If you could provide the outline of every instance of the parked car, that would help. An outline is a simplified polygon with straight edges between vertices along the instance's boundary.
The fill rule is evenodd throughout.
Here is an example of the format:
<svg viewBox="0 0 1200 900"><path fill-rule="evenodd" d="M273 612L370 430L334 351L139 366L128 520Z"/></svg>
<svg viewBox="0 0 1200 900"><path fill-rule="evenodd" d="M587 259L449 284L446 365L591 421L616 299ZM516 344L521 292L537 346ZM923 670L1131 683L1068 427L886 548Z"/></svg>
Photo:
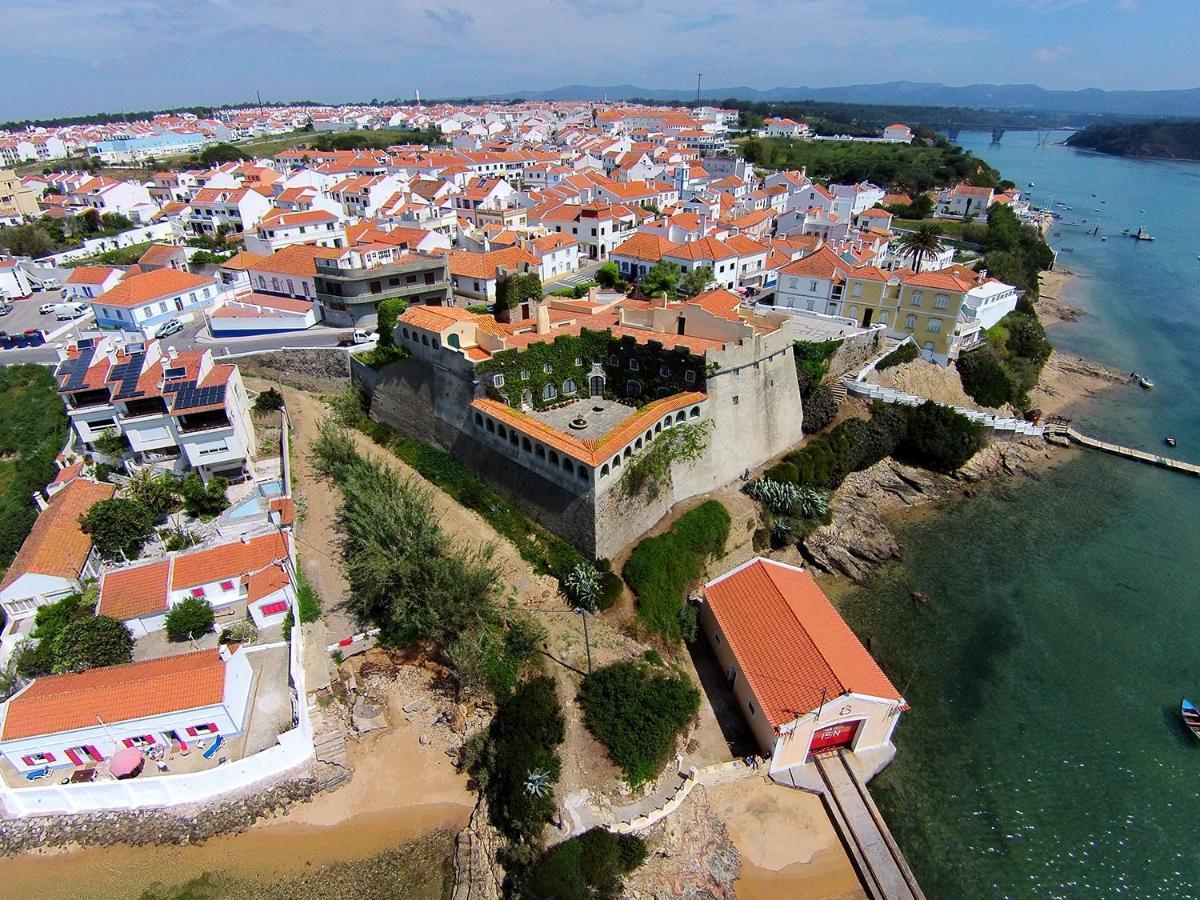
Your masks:
<svg viewBox="0 0 1200 900"><path fill-rule="evenodd" d="M14 308L12 303L5 301L0 301L0 316L5 316L12 312Z"/></svg>
<svg viewBox="0 0 1200 900"><path fill-rule="evenodd" d="M355 331L344 333L339 336L338 346L354 346L370 342L375 339L375 333L360 329L353 330Z"/></svg>
<svg viewBox="0 0 1200 900"><path fill-rule="evenodd" d="M28 342L29 346L39 346L45 343L45 333L40 329L32 328L24 331L23 333Z"/></svg>
<svg viewBox="0 0 1200 900"><path fill-rule="evenodd" d="M46 315L54 312L57 304L52 302L48 303L45 303L39 306L38 311L40 315Z"/></svg>
<svg viewBox="0 0 1200 900"><path fill-rule="evenodd" d="M178 318L172 318L161 324L155 331L155 337L161 339L176 333L183 329L183 324Z"/></svg>
<svg viewBox="0 0 1200 900"><path fill-rule="evenodd" d="M54 290L60 288L61 284L60 280L56 277L51 276L39 278L39 277L30 275L29 279L34 292L41 291Z"/></svg>
<svg viewBox="0 0 1200 900"><path fill-rule="evenodd" d="M4 331L0 331L0 349L10 349L13 345L13 338Z"/></svg>
<svg viewBox="0 0 1200 900"><path fill-rule="evenodd" d="M77 319L84 315L90 308L90 304L79 302L55 303L53 307L57 321L63 321Z"/></svg>

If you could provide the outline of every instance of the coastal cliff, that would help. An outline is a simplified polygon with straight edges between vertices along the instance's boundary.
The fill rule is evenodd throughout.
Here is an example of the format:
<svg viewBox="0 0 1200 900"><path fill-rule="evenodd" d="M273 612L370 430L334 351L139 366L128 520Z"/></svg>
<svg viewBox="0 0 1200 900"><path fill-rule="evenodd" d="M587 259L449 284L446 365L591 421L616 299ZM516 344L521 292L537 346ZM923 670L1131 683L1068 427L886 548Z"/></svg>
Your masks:
<svg viewBox="0 0 1200 900"><path fill-rule="evenodd" d="M1098 124L1089 126L1067 138L1065 143L1070 146L1118 156L1191 160L1200 160L1200 121L1156 122L1121 125Z"/></svg>

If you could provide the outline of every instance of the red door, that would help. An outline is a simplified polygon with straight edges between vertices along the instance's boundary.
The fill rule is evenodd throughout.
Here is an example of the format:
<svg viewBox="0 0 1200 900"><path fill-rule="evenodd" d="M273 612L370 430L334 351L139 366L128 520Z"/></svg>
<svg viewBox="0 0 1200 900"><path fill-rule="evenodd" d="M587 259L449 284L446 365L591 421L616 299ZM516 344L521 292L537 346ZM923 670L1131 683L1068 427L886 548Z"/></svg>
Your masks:
<svg viewBox="0 0 1200 900"><path fill-rule="evenodd" d="M825 751L830 751L846 747L850 747L863 720L855 720L829 726L816 730L813 734L810 745L809 752L814 753Z"/></svg>

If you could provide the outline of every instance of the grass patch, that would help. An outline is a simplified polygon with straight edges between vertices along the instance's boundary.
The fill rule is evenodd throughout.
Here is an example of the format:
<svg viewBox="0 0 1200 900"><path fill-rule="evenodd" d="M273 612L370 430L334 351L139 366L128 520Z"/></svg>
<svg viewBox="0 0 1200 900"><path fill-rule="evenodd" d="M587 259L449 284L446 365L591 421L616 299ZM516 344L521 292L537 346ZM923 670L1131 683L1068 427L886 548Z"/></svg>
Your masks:
<svg viewBox="0 0 1200 900"><path fill-rule="evenodd" d="M622 769L629 784L634 787L655 780L674 749L677 739L694 717L699 707L699 693L687 675L676 671L665 671L640 661L623 661L594 671L583 680L578 697L583 707L585 724L607 748L614 762Z"/></svg>
<svg viewBox="0 0 1200 900"><path fill-rule="evenodd" d="M901 365L914 360L919 356L919 350L913 342L905 342L882 358L876 365L877 371Z"/></svg>
<svg viewBox="0 0 1200 900"><path fill-rule="evenodd" d="M728 511L718 501L709 500L680 517L665 534L644 539L635 549L624 567L623 576L637 596L638 613L651 629L669 639L678 641L683 635L684 594L700 576L707 561L723 554L731 523Z"/></svg>
<svg viewBox="0 0 1200 900"><path fill-rule="evenodd" d="M134 265L154 242L148 241L116 249L107 251L88 257L71 261L63 265L72 268L79 266L102 265Z"/></svg>

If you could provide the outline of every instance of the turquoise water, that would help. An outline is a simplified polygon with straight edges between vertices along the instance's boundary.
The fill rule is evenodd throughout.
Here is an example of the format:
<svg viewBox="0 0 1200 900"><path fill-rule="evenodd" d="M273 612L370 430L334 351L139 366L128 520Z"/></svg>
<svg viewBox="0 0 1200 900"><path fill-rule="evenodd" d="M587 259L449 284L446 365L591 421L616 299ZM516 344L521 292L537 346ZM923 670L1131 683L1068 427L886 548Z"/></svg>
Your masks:
<svg viewBox="0 0 1200 900"><path fill-rule="evenodd" d="M1177 721L1181 696L1200 698L1200 584L1194 573L1200 556L1200 480L1083 451L1076 459L1041 476L989 486L974 498L951 501L896 526L905 559L840 604L854 627L865 637L913 706L897 730L898 760L873 783L874 794L930 897L1175 897L1200 895L1200 748ZM1051 330L1056 345L1127 371L1137 369L1158 384L1153 392L1123 386L1070 412L1083 429L1129 445L1160 451L1164 434L1176 436L1178 457L1200 462L1197 373L1200 243L1189 208L1200 195L1200 164L1121 160L1036 143L1036 135L1009 133L993 148L985 135L963 135L961 141L1027 190L1041 203L1063 202L1074 208L1061 215L1100 225L1105 242L1063 225L1051 239L1063 263L1080 275L1067 297L1088 312L1081 321ZM1142 225L1159 239L1147 245L1121 236L1121 229ZM917 609L910 600L913 590L928 594L931 604Z"/></svg>
<svg viewBox="0 0 1200 900"><path fill-rule="evenodd" d="M249 497L227 511L224 516L231 520L237 520L254 516L264 511L268 506L261 501L281 496L283 491L282 480L274 480L256 484L256 490Z"/></svg>

